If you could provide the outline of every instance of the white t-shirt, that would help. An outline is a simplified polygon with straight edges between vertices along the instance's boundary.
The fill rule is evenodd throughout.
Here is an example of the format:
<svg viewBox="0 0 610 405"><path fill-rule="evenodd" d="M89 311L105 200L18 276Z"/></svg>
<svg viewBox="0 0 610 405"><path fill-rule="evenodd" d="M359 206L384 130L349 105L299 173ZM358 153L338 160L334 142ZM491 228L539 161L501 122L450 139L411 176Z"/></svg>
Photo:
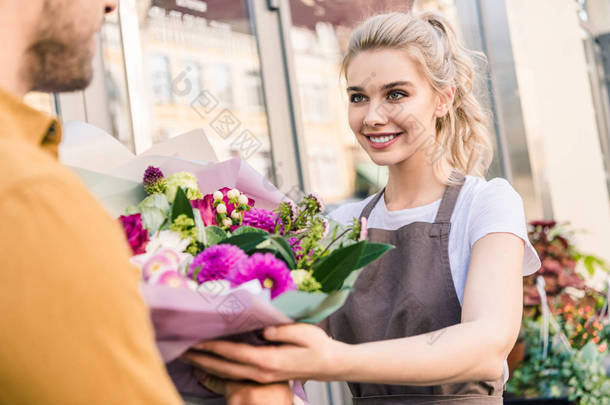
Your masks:
<svg viewBox="0 0 610 405"><path fill-rule="evenodd" d="M488 181L480 177L466 176L465 182L460 192L450 221L451 227L448 246L451 271L460 305L462 302L472 246L480 239L490 233L500 232L511 233L521 238L526 243L523 261L523 276L530 275L540 268L541 263L535 250L529 241L525 216L521 197L505 179L498 178ZM369 228L394 230L414 222L434 222L441 200L436 201L427 205L404 210L388 211L383 197L381 198L372 211L368 219ZM362 201L343 205L329 214L332 219L345 225L351 224L354 217L358 218L364 207L374 198L374 194ZM505 363L505 382L508 378L508 371Z"/></svg>

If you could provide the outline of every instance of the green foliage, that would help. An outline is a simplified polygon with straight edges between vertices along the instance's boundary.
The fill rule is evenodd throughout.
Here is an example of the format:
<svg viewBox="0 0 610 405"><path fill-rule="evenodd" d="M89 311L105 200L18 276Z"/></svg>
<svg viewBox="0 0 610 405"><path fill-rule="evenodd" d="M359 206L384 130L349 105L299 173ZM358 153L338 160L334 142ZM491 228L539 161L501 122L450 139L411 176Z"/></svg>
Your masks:
<svg viewBox="0 0 610 405"><path fill-rule="evenodd" d="M543 357L542 342L540 337L541 317L535 320L526 319L523 326L522 333L526 346L526 355L519 368L514 371L512 377L507 384L507 390L517 395L525 397L566 397L580 405L599 404L610 405L610 378L606 374L603 365L603 361L608 352L607 348L607 341L602 341L599 345L592 341L588 341L582 348L576 348L571 345L560 326L561 322L551 323L548 354Z"/></svg>

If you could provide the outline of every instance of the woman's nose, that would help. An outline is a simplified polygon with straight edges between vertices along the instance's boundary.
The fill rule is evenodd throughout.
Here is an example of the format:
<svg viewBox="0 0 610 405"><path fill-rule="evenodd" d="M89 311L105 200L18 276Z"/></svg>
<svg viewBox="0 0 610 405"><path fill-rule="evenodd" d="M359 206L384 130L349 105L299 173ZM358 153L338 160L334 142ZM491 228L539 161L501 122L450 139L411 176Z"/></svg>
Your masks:
<svg viewBox="0 0 610 405"><path fill-rule="evenodd" d="M375 103L371 103L363 121L364 126L372 127L384 125L388 123L386 112L382 104Z"/></svg>

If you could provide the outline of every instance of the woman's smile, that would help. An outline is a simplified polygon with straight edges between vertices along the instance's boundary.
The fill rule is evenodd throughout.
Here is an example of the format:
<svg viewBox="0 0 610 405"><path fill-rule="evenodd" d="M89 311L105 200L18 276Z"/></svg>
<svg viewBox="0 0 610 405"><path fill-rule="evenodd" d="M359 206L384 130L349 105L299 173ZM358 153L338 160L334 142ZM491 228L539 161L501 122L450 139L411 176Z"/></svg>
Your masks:
<svg viewBox="0 0 610 405"><path fill-rule="evenodd" d="M383 149L388 147L394 143L404 132L395 132L393 133L375 133L363 134L367 139L369 143L373 148L378 149Z"/></svg>

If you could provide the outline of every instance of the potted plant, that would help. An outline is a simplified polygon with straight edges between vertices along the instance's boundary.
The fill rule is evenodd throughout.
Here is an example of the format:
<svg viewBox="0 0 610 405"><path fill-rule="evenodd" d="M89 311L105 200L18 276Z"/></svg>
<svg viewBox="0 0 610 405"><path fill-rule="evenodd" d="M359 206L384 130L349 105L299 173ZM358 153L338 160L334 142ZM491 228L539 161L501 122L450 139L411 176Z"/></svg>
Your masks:
<svg viewBox="0 0 610 405"><path fill-rule="evenodd" d="M606 296L603 292L587 286L584 279L576 270L577 263L581 262L591 275L600 270L607 271L607 266L602 260L594 256L579 253L570 242L570 236L565 227L558 226L555 222L538 221L530 223L530 239L542 260L542 267L536 275L524 278L524 317L519 341L510 357L512 369L507 388L506 403L520 404L533 403L610 404L610 382L605 365L610 337L610 328ZM523 398L518 400L508 399L515 396Z"/></svg>

